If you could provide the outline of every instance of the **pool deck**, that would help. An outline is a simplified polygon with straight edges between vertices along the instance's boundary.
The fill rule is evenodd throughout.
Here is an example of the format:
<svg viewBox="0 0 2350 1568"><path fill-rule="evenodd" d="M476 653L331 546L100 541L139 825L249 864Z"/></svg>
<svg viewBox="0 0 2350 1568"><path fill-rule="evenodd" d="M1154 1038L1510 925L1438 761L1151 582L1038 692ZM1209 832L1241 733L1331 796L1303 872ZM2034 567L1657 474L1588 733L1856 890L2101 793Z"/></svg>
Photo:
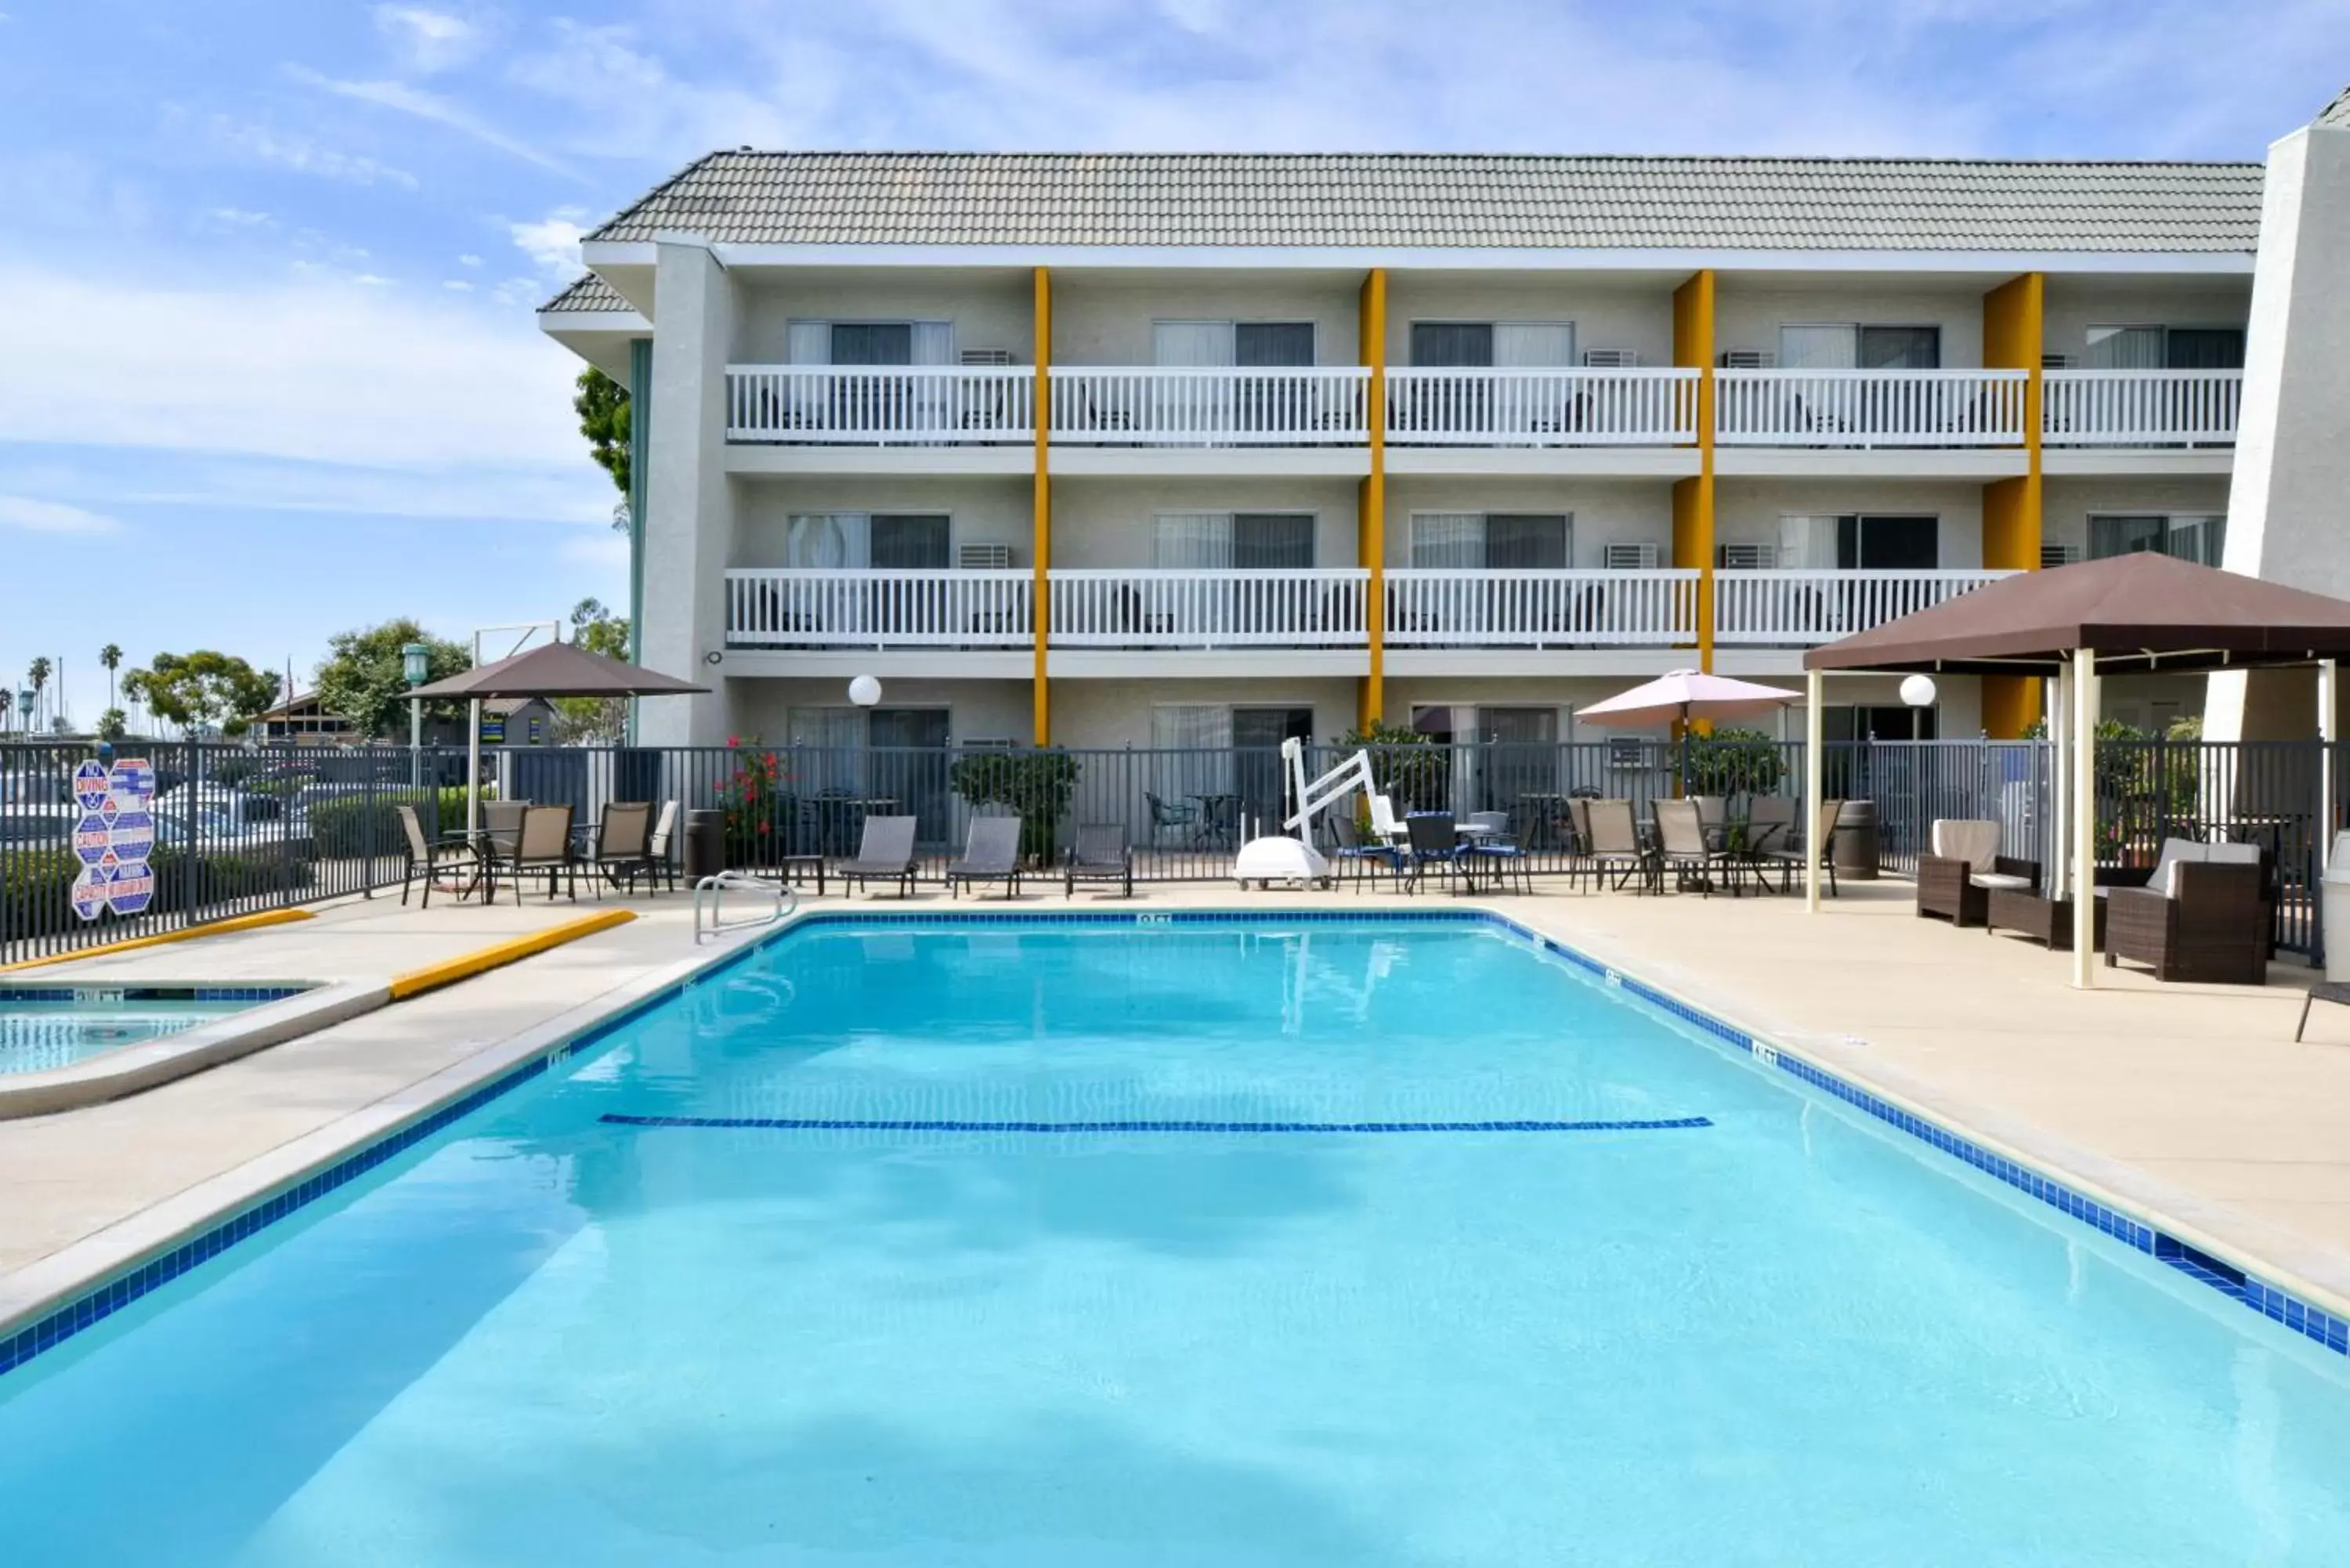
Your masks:
<svg viewBox="0 0 2350 1568"><path fill-rule="evenodd" d="M1660 898L1560 891L1491 899L1238 893L1222 885L1153 888L1134 902L1035 894L1017 900L811 899L811 909L1053 911L1066 908L1246 909L1484 907L1553 936L2021 1158L2338 1306L2350 1305L2350 1008L2317 1008L2304 1044L2290 1039L2311 971L2280 963L2265 989L2159 984L2141 972L2099 969L2100 991L2073 992L2067 955L1914 917L1909 887L1856 884L1812 918L1798 899ZM601 1012L660 986L694 961L688 898L624 899L639 920L122 1101L0 1125L0 1323L78 1279L95 1278L214 1210L384 1129L459 1082L490 1076ZM39 971L41 981L377 978L432 964L577 917L595 903L409 908L383 898L321 906L320 919L68 964Z"/></svg>

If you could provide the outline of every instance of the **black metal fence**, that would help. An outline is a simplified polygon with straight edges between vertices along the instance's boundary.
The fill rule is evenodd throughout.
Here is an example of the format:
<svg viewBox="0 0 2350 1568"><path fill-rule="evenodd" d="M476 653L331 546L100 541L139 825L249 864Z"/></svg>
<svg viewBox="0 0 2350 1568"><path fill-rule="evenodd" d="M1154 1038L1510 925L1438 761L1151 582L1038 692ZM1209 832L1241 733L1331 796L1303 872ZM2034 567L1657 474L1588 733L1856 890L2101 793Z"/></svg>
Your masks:
<svg viewBox="0 0 2350 1568"><path fill-rule="evenodd" d="M854 853L867 816L913 815L923 877L936 880L978 815L1019 815L1028 856L1050 863L1081 824L1118 824L1134 846L1140 881L1223 879L1242 841L1281 827L1287 784L1275 748L1174 751L739 747L513 749L484 753L483 790L496 798L570 805L584 823L614 800L656 800L721 814L728 865L783 870ZM412 805L428 835L464 825L463 751L138 742L109 755L146 757L156 774L155 899L142 914L83 920L71 903L78 858L72 774L94 752L77 742L0 744L0 964L254 911L397 886L407 861L397 806ZM1677 794L1799 795L1804 775L1801 744L1681 745L1623 740L1559 744L1484 743L1374 748L1372 770L1399 811L1501 812L1538 877L1575 868L1567 803L1577 796L1628 799L1643 816L1650 801ZM2314 894L2324 822L2317 801L2322 760L2315 743L2190 744L2157 742L2100 744L2097 766L2101 864L2150 864L2165 836L2259 841L2275 857L2280 946L2314 955L2321 947ZM1828 796L1874 804L1882 868L1910 873L1939 817L1998 819L2006 852L2054 866L2053 750L2044 742L1944 742L1834 743L1822 762ZM1345 751L1311 747L1309 774L1336 763Z"/></svg>

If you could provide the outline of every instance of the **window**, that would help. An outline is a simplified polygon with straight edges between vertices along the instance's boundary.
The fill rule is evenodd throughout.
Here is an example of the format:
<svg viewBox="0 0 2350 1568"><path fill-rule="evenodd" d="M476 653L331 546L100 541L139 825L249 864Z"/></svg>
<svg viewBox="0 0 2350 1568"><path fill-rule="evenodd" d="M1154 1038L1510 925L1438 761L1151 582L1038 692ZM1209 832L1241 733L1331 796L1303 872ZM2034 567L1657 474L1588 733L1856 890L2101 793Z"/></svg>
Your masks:
<svg viewBox="0 0 2350 1568"><path fill-rule="evenodd" d="M2243 367L2244 332L2241 327L2174 327L2164 326L2093 325L2086 329L2086 367L2093 369L2227 369Z"/></svg>
<svg viewBox="0 0 2350 1568"><path fill-rule="evenodd" d="M1789 515L1780 518L1778 565L1791 570L1929 570L1939 568L1939 519L1931 515L1880 514L1844 514L1840 515Z"/></svg>
<svg viewBox="0 0 2350 1568"><path fill-rule="evenodd" d="M2088 520L2088 555L2093 560L2150 551L2212 566L2220 566L2224 547L2225 515L2092 514Z"/></svg>
<svg viewBox="0 0 2350 1568"><path fill-rule="evenodd" d="M1929 369L1939 367L1940 328L1937 326L1881 326L1835 323L1783 325L1780 329L1780 366L1794 369Z"/></svg>
<svg viewBox="0 0 2350 1568"><path fill-rule="evenodd" d="M1314 566L1315 520L1311 514L1265 513L1162 514L1153 518L1153 566L1161 569L1305 569Z"/></svg>
<svg viewBox="0 0 2350 1568"><path fill-rule="evenodd" d="M1224 320L1161 320L1153 323L1153 363L1169 368L1236 366L1249 368L1310 367L1315 363L1315 327L1313 322L1238 322Z"/></svg>
<svg viewBox="0 0 2350 1568"><path fill-rule="evenodd" d="M1467 322L1413 322L1410 331L1410 361L1417 368L1562 368L1575 364L1575 325L1570 321Z"/></svg>
<svg viewBox="0 0 2350 1568"><path fill-rule="evenodd" d="M1939 706L1917 709L1897 704L1889 705L1825 706L1821 714L1824 740L1831 744L1865 739L1881 742L1939 739Z"/></svg>
<svg viewBox="0 0 2350 1568"><path fill-rule="evenodd" d="M950 563L950 521L944 514L871 514L858 513L792 514L786 527L786 567L858 569L871 567L902 569L944 569Z"/></svg>
<svg viewBox="0 0 2350 1568"><path fill-rule="evenodd" d="M857 366L941 365L954 362L954 329L952 321L837 321L794 319L786 327L786 358L791 364Z"/></svg>
<svg viewBox="0 0 2350 1568"><path fill-rule="evenodd" d="M1410 518L1412 566L1431 569L1566 568L1572 562L1572 518L1566 514L1417 514Z"/></svg>

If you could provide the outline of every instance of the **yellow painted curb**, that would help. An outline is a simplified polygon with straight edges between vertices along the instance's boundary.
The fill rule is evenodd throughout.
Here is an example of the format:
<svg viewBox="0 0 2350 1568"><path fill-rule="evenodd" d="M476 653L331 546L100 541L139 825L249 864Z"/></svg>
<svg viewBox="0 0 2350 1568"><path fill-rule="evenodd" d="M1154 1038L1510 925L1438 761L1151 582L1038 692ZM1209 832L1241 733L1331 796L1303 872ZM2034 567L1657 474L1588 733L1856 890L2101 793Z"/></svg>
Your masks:
<svg viewBox="0 0 2350 1568"><path fill-rule="evenodd" d="M455 982L585 937L636 919L634 910L616 909L595 913L526 935L488 946L434 965L393 977L388 984L391 1000L402 1000Z"/></svg>
<svg viewBox="0 0 2350 1568"><path fill-rule="evenodd" d="M109 943L1 966L0 973L22 971L241 930L314 919L314 912L306 909L284 909L259 912L161 933Z"/></svg>

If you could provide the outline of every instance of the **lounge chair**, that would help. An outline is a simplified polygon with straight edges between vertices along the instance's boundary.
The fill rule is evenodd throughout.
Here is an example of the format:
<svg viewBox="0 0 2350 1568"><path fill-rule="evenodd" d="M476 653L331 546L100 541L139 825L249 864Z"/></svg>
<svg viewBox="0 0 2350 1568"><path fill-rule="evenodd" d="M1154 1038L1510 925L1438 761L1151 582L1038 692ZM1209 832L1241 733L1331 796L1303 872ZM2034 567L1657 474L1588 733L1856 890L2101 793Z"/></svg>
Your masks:
<svg viewBox="0 0 2350 1568"><path fill-rule="evenodd" d="M2270 947L2272 910L2268 896L2268 870L2258 845L2202 843L2167 839L2147 887L2098 888L2106 903L2105 946L2107 967L2125 958L2151 965L2159 980L2237 984L2264 984Z"/></svg>
<svg viewBox="0 0 2350 1568"><path fill-rule="evenodd" d="M874 815L865 817L857 857L836 864L832 872L841 877L845 889L852 883L861 889L871 880L895 881L900 885L900 897L910 897L915 875L914 842L918 820L911 815Z"/></svg>
<svg viewBox="0 0 2350 1568"><path fill-rule="evenodd" d="M1485 829L1472 837L1466 846L1470 867L1485 866L1492 868L1497 888L1513 874L1521 891L1532 893L1529 858L1511 829L1508 813L1497 811L1471 812L1467 821L1472 827Z"/></svg>
<svg viewBox="0 0 2350 1568"><path fill-rule="evenodd" d="M1700 805L1693 799L1659 799L1650 804L1657 834L1658 888L1661 890L1663 872L1673 872L1677 889L1695 885L1709 898L1719 871L1727 871L1732 864L1727 852L1709 843Z"/></svg>
<svg viewBox="0 0 2350 1568"><path fill-rule="evenodd" d="M652 806L650 802L608 803L598 821L596 840L588 860L591 872L591 888L598 877L617 888L625 883L631 892L637 877L647 872Z"/></svg>
<svg viewBox="0 0 2350 1568"><path fill-rule="evenodd" d="M462 867L470 873L463 886L444 888L462 898L480 883L482 862L473 846L461 835L433 840L424 833L413 805L400 805L394 809L402 829L406 855L402 882L402 905L407 903L411 881L421 877L423 886L420 903L428 908L436 876L444 868Z"/></svg>
<svg viewBox="0 0 2350 1568"><path fill-rule="evenodd" d="M1627 799L1592 799L1585 802L1584 817L1587 831L1586 847L1596 879L1604 882L1610 870L1617 872L1616 888L1620 889L1635 874L1641 877L1646 888L1650 857L1640 843L1631 802Z"/></svg>
<svg viewBox="0 0 2350 1568"><path fill-rule="evenodd" d="M1069 849L1064 868L1065 898L1072 898L1078 881L1120 882L1124 898L1133 898L1133 852L1125 825L1116 823L1076 824L1074 842Z"/></svg>
<svg viewBox="0 0 2350 1568"><path fill-rule="evenodd" d="M2002 824L1991 819L1937 819L1930 826L1930 853L1920 857L1917 872L1917 916L1949 919L1958 927L1982 927L1988 923L1990 892L1994 888L2028 890L2039 885L2038 863L1999 856Z"/></svg>
<svg viewBox="0 0 2350 1568"><path fill-rule="evenodd" d="M674 853L675 837L680 812L680 802L672 799L664 802L648 839L647 853L647 873L657 883L665 877L671 891L676 891L677 867Z"/></svg>
<svg viewBox="0 0 2350 1568"><path fill-rule="evenodd" d="M945 877L951 897L958 897L963 884L992 881L1005 884L1007 899L1017 896L1020 875L1020 842L1024 820L1017 816L985 816L973 818L970 824L965 856L946 867Z"/></svg>
<svg viewBox="0 0 2350 1568"><path fill-rule="evenodd" d="M1451 813L1414 813L1406 818L1405 826L1409 847L1409 867L1411 889L1416 892L1429 866L1441 867L1456 886L1465 874L1464 852Z"/></svg>
<svg viewBox="0 0 2350 1568"><path fill-rule="evenodd" d="M509 851L492 846L493 864L505 869L513 877L517 906L521 905L524 880L533 873L544 872L547 878L547 898L552 902L558 879L567 879L568 897L577 901L576 870L577 862L572 849L571 836L574 808L568 804L557 805L531 805L521 808L519 826Z"/></svg>

